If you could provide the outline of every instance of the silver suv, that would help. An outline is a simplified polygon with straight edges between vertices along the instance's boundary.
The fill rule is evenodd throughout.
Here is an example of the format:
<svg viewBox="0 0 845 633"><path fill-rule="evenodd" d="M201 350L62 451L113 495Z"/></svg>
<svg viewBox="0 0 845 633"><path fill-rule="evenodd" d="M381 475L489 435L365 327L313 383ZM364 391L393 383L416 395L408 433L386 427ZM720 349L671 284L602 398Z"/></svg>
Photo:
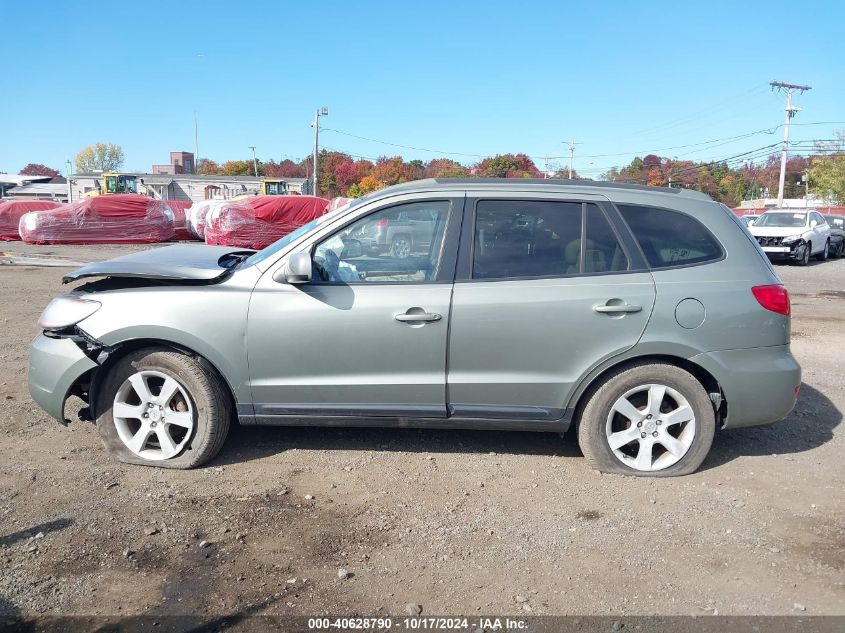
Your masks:
<svg viewBox="0 0 845 633"><path fill-rule="evenodd" d="M709 451L716 429L769 424L787 415L797 399L801 371L790 352L790 297L758 245L729 209L696 192L587 182L467 179L418 181L372 193L304 226L260 252L194 245L172 246L91 264L66 276L65 281L97 278L52 301L39 320L43 332L32 344L29 380L33 398L62 423L69 394L87 401L81 417L95 421L105 445L123 461L176 468L196 467L217 454L235 417L243 425L399 426L565 432L573 426L589 464L604 472L666 476L696 471ZM417 217L424 212L428 227L408 254L373 248L365 241L368 225Z"/></svg>

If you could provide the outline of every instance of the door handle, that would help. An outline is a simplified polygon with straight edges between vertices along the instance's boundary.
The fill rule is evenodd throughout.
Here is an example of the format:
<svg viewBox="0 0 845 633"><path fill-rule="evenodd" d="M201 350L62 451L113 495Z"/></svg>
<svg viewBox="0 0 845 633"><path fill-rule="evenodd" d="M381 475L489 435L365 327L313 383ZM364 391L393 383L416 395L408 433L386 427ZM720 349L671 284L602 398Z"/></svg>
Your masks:
<svg viewBox="0 0 845 633"><path fill-rule="evenodd" d="M611 304L597 305L593 307L593 310L598 313L613 314L623 314L641 312L642 306L624 303L617 305Z"/></svg>
<svg viewBox="0 0 845 633"><path fill-rule="evenodd" d="M412 323L421 322L435 322L441 320L442 316L436 313L420 312L422 313L401 313L394 316L395 320L402 322L408 322Z"/></svg>

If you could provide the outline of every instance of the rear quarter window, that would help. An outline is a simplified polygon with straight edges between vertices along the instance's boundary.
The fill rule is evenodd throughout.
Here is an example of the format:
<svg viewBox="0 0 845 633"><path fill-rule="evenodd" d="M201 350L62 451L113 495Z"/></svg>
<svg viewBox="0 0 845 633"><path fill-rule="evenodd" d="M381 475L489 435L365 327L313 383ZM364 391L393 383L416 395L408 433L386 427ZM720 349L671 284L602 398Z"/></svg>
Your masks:
<svg viewBox="0 0 845 633"><path fill-rule="evenodd" d="M630 228L641 248L651 268L665 268L698 264L721 259L723 255L723 250L719 242L703 224L691 216L672 210L647 206L622 204L617 206L622 216Z"/></svg>

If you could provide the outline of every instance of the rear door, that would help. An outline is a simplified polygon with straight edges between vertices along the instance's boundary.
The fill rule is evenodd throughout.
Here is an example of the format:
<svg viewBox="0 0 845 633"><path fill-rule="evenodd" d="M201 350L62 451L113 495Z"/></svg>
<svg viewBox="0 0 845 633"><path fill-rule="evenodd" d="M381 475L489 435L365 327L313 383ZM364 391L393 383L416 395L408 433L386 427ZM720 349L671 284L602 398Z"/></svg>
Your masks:
<svg viewBox="0 0 845 633"><path fill-rule="evenodd" d="M592 367L631 348L640 338L656 300L653 279L616 212L599 197L561 198L555 195L526 197L517 195L467 198L457 274L453 295L447 373L447 398L451 417L545 420L561 419L575 385Z"/></svg>

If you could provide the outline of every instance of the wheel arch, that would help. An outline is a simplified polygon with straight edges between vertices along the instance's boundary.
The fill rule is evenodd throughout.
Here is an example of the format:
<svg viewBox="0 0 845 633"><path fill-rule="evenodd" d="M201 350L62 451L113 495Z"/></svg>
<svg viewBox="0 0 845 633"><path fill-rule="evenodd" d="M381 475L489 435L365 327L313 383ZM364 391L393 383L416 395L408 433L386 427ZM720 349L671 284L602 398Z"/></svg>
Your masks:
<svg viewBox="0 0 845 633"><path fill-rule="evenodd" d="M167 340L152 338L142 338L138 339L131 339L110 347L108 356L102 364L91 372L89 379L88 396L88 403L91 419L95 421L99 413L96 411L97 393L104 378L115 363L128 354L141 349L150 348L167 348L182 353L191 357L217 376L226 387L233 410L237 410L238 402L235 390L228 377L211 361L203 355L184 345Z"/></svg>
<svg viewBox="0 0 845 633"><path fill-rule="evenodd" d="M714 401L711 395L717 420L717 428L721 427L727 418L728 403L723 390L717 379L708 371L699 365L687 359L677 356L661 354L649 354L645 355L624 358L598 369L596 373L590 375L580 383L571 401L575 403L570 409L573 413L571 428L577 428L583 410L592 395L604 382L607 376L612 372L623 370L629 367L652 362L658 362L676 366L689 372L698 380L709 394L718 394L718 402Z"/></svg>

